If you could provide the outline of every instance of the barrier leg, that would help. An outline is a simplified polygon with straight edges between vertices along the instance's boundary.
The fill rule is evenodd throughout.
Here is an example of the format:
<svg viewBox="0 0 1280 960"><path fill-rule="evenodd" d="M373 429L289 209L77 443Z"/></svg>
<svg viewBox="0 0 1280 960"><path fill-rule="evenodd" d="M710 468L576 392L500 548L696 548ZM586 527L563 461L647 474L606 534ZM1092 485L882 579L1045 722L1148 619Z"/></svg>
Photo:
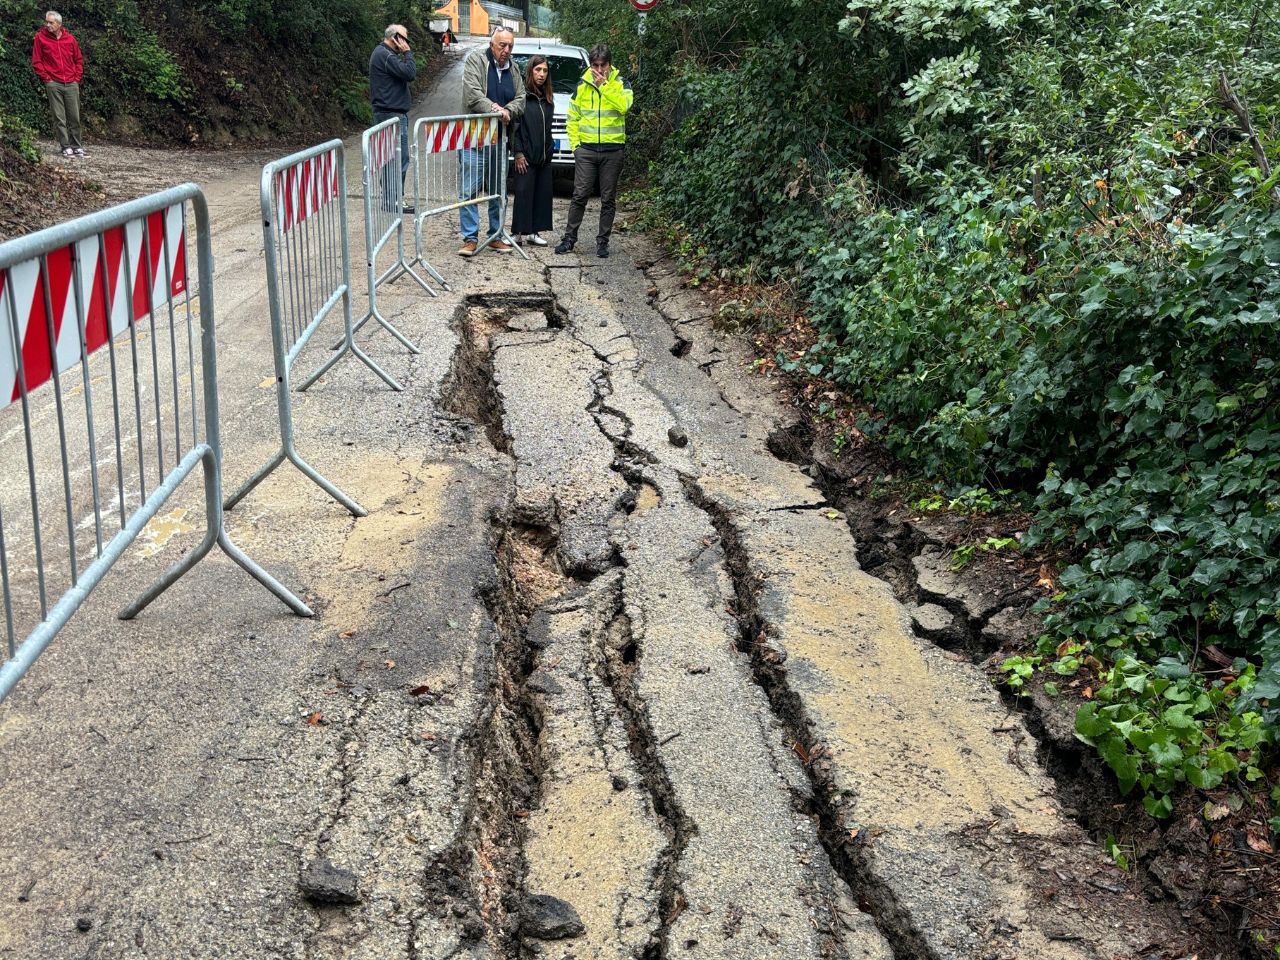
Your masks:
<svg viewBox="0 0 1280 960"><path fill-rule="evenodd" d="M373 319L384 329L400 342L413 354L420 354L420 350L413 342L408 339L378 311L376 305L371 304L370 308L355 326L352 332L360 330L368 320Z"/></svg>
<svg viewBox="0 0 1280 960"><path fill-rule="evenodd" d="M444 278L424 256L422 232L427 216L423 214L414 218L414 244L415 254L413 263L421 265L425 272L430 276L447 292L451 292L451 288ZM420 198L417 202L424 205L427 200Z"/></svg>
<svg viewBox="0 0 1280 960"><path fill-rule="evenodd" d="M327 360L298 387L299 392L305 391L350 351L390 387L398 392L403 390L403 386L385 371L348 337L344 340L335 345L334 349L339 350Z"/></svg>
<svg viewBox="0 0 1280 960"><path fill-rule="evenodd" d="M367 516L367 511L353 499L349 497L312 467L294 450L290 449L287 453L288 459L305 475L311 479L323 490L355 516L360 517Z"/></svg>
<svg viewBox="0 0 1280 960"><path fill-rule="evenodd" d="M239 502L281 464L286 460L286 452L282 445L280 450L257 471L233 494L225 501L223 506L225 510L233 509Z"/></svg>
<svg viewBox="0 0 1280 960"><path fill-rule="evenodd" d="M340 490L306 462L297 451L294 441L289 381L287 375L277 381L278 412L281 431L281 446L277 453L253 474L237 491L222 504L223 511L233 509L236 504L287 459L329 495L355 516L364 517L368 513L360 504ZM334 361L342 356L341 351L329 360Z"/></svg>
<svg viewBox="0 0 1280 960"><path fill-rule="evenodd" d="M201 457L205 481L207 530L200 545L168 569L131 604L119 613L119 619L130 620L134 618L208 554L216 544L256 580L299 616L309 617L315 615L305 604L246 555L230 539L223 524L222 509L219 499L219 466L212 448L206 447Z"/></svg>
<svg viewBox="0 0 1280 960"><path fill-rule="evenodd" d="M217 542L220 548L243 569L258 582L277 597L297 615L304 617L313 617L314 613L311 609L248 556L232 541L224 528L219 531Z"/></svg>

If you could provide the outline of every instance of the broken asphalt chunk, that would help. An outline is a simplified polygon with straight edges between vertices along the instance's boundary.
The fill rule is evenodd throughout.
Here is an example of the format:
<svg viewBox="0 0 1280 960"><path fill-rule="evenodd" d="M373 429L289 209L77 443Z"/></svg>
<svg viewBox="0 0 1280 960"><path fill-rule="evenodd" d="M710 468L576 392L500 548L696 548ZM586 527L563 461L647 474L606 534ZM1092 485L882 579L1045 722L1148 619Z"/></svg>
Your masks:
<svg viewBox="0 0 1280 960"><path fill-rule="evenodd" d="M299 879L299 888L305 898L314 904L350 906L360 904L357 876L352 872L335 866L326 858L311 862L301 873Z"/></svg>
<svg viewBox="0 0 1280 960"><path fill-rule="evenodd" d="M527 896L522 909L521 924L522 935L548 940L566 939L580 936L585 933L585 927L575 909L567 902L553 896L541 894Z"/></svg>

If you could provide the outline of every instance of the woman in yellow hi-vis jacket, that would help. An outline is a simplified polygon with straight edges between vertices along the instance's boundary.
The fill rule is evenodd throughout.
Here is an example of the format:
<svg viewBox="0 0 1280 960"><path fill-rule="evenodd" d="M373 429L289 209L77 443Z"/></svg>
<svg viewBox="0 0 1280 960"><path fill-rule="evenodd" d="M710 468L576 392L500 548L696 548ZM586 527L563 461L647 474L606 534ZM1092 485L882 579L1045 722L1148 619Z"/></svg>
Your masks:
<svg viewBox="0 0 1280 960"><path fill-rule="evenodd" d="M598 257L607 257L609 240L615 215L617 188L623 161L625 139L625 118L634 100L630 86L611 65L611 52L606 44L598 44L589 51L589 69L582 77L568 109L567 133L575 160L575 183L565 231L555 253L564 254L573 250L587 204L598 182L601 196L601 203L596 253Z"/></svg>

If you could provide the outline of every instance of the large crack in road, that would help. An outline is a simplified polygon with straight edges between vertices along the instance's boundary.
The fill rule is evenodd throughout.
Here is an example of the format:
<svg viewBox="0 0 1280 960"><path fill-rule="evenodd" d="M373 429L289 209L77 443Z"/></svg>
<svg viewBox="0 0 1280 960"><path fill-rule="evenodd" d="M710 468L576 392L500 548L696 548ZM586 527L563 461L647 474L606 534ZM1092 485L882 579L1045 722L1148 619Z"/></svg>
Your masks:
<svg viewBox="0 0 1280 960"><path fill-rule="evenodd" d="M977 957L1095 957L1079 917L1050 903L1057 891L1035 871L1085 839L1058 810L1047 778L997 734L1004 721L998 695L915 640L894 602L858 569L848 528L809 479L769 450L779 420L712 375L727 357L706 355L685 325L675 333L655 311L584 270L544 271L551 292L471 299L460 309L455 411L478 421L492 445L512 458L512 503L507 534L527 546L523 565L508 545L501 563L520 612L515 665L498 697L522 708L495 713L536 733L536 756L525 754L521 775L536 782L536 796L507 840L522 847L502 900L519 919L498 955L574 957L868 957L919 960ZM1153 927L1111 935L1136 952L1157 932Z"/></svg>

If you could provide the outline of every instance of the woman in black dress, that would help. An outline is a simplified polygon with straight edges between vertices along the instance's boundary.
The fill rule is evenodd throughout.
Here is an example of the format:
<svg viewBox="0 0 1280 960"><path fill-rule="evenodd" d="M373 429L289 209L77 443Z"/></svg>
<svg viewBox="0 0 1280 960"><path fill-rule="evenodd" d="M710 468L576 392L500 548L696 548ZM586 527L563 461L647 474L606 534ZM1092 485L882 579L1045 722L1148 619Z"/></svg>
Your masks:
<svg viewBox="0 0 1280 960"><path fill-rule="evenodd" d="M518 240L526 236L532 245L545 246L548 242L538 234L552 228L552 120L554 112L554 99L547 57L535 54L528 61L525 80L527 103L525 111L515 123L513 136L514 172L514 202L512 232Z"/></svg>

